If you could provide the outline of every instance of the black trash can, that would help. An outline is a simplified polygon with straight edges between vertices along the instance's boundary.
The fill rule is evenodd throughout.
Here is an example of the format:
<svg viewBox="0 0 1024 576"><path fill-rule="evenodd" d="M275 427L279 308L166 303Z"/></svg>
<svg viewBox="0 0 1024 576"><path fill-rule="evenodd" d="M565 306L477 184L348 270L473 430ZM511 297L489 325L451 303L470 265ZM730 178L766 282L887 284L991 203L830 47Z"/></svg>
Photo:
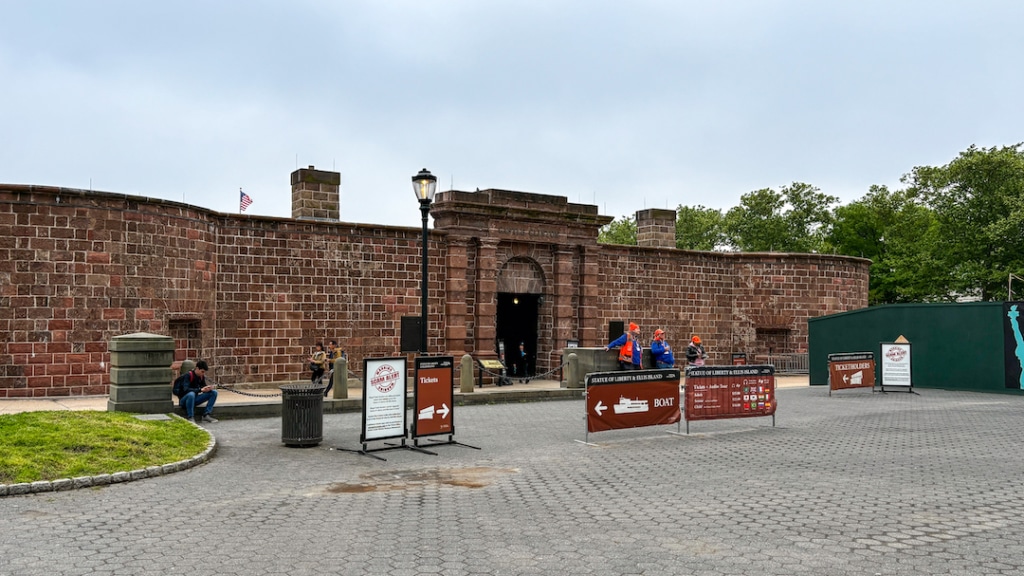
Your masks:
<svg viewBox="0 0 1024 576"><path fill-rule="evenodd" d="M285 445L295 447L308 447L318 445L323 439L323 401L324 385L307 384L290 384L278 386L282 392L282 441Z"/></svg>

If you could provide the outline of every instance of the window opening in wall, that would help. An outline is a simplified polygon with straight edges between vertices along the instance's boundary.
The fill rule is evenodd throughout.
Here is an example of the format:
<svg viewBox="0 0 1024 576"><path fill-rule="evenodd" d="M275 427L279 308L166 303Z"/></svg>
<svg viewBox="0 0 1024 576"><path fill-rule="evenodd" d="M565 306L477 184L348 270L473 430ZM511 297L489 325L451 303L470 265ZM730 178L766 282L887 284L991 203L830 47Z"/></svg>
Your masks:
<svg viewBox="0 0 1024 576"><path fill-rule="evenodd" d="M779 354L792 352L792 347L789 328L756 328L756 345L760 353L770 354Z"/></svg>
<svg viewBox="0 0 1024 576"><path fill-rule="evenodd" d="M194 360L201 357L202 346L201 329L201 319L185 318L173 319L173 318L168 321L170 336L175 340L175 361L180 361L188 359Z"/></svg>

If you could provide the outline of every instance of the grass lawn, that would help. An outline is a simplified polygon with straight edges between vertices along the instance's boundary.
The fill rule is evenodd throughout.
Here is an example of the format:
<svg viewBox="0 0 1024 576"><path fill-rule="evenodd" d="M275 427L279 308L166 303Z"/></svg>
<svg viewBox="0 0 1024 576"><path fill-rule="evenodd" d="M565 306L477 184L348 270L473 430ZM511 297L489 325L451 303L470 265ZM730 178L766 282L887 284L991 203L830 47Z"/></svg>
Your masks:
<svg viewBox="0 0 1024 576"><path fill-rule="evenodd" d="M44 411L0 415L0 485L124 472L184 460L200 454L207 446L209 438L206 432L181 419L161 420L139 420L129 413L89 411Z"/></svg>

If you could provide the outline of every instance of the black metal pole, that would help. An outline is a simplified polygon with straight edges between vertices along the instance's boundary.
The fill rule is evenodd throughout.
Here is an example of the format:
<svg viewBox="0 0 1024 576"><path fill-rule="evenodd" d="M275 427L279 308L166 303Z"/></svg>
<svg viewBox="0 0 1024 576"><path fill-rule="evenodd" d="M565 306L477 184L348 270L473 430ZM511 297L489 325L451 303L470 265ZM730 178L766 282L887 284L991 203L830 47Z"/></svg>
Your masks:
<svg viewBox="0 0 1024 576"><path fill-rule="evenodd" d="M421 283L421 338L420 351L425 354L427 352L428 322L428 215L431 201L427 199L425 200L420 200L420 207L422 215L422 260Z"/></svg>

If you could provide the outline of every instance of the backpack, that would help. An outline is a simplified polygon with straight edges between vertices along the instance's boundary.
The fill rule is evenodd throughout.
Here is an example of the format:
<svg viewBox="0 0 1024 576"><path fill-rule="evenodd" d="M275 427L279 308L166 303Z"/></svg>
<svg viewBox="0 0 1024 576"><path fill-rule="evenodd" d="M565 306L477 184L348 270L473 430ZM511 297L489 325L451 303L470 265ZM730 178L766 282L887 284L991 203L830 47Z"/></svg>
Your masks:
<svg viewBox="0 0 1024 576"><path fill-rule="evenodd" d="M188 393L190 385L192 381L192 372L190 371L182 375L174 381L172 393L179 398L179 399Z"/></svg>

